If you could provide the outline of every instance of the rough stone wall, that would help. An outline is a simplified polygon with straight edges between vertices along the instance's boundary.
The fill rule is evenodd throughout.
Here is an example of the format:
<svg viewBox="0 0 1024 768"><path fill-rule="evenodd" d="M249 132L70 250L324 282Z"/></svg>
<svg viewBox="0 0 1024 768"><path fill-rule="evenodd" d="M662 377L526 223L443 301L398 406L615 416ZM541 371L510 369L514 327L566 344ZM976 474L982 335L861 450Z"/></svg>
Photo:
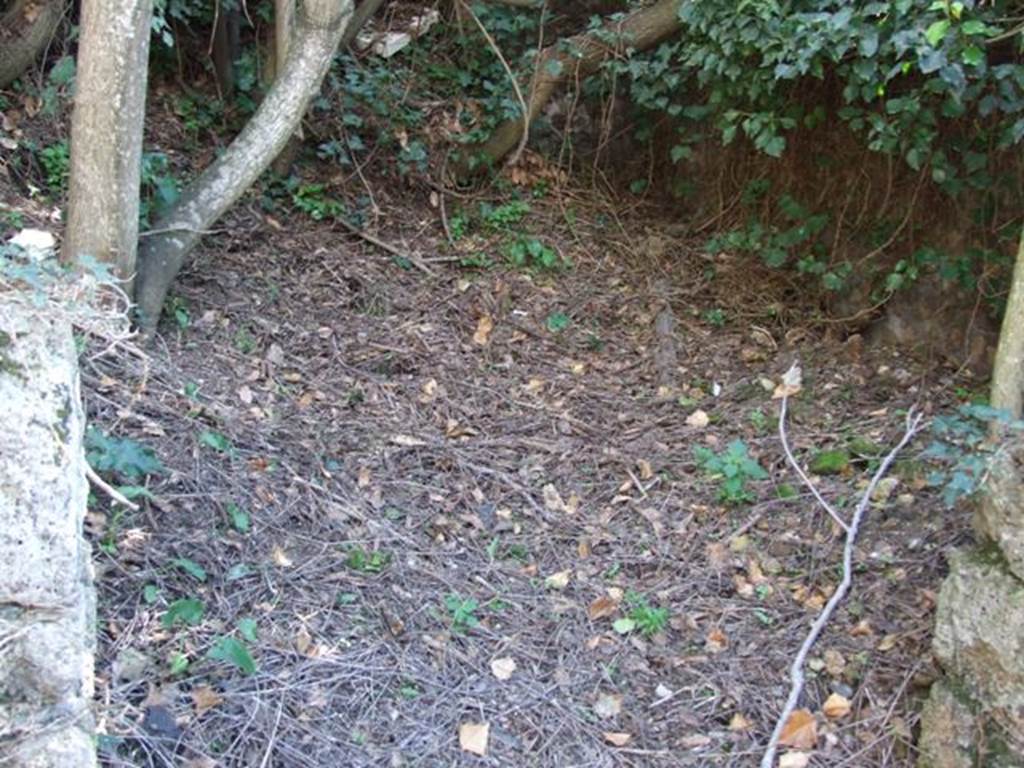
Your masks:
<svg viewBox="0 0 1024 768"><path fill-rule="evenodd" d="M1023 445L1006 445L991 465L984 498L976 517L979 545L950 556L950 572L939 594L933 650L946 675L934 687L922 714L921 755L921 768L1019 768L1024 765L1024 502Z"/></svg>
<svg viewBox="0 0 1024 768"><path fill-rule="evenodd" d="M92 712L95 603L89 547L81 537L88 492L83 451L83 421L75 346L69 323L25 302L15 302L0 293L0 765L30 768L82 768L95 765Z"/></svg>

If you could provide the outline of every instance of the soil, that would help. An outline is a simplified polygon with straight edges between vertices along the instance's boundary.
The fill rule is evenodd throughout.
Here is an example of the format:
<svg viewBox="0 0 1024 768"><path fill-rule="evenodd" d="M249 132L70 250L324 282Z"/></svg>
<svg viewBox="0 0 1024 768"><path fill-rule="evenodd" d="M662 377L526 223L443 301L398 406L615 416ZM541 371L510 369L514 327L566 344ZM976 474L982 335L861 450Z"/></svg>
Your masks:
<svg viewBox="0 0 1024 768"><path fill-rule="evenodd" d="M429 276L337 227L293 216L272 226L252 211L237 212L203 248L176 288L182 328L168 321L155 349L142 358L117 352L86 360L83 372L92 424L151 446L164 466L139 514L115 514L100 497L91 511L100 598L98 689L105 765L343 766L558 766L755 765L788 690L788 668L812 620L837 583L843 536L786 464L775 426L779 407L768 390L795 359L804 366L804 391L792 400L789 433L798 457L859 440L887 447L902 434L904 408L939 408L951 383L892 353L865 353L785 320L789 285L765 280L746 292L722 262L714 280L699 249L661 234L654 216L602 214L597 203L568 228L555 194L534 204L528 227L554 238L574 267L551 274L497 267L475 271L428 259L449 250L426 192L409 192L381 219L381 235L429 265ZM918 702L934 672L928 647L943 550L965 535L965 514L947 512L921 478L920 443L902 455L891 496L871 510L858 545L853 592L815 647L802 705L816 714L833 691L851 700L852 714L833 722L822 717L810 766L911 766ZM739 438L771 477L750 483L750 501L728 505L693 455L696 445L719 451ZM667 393L654 350L666 290L676 322L678 390ZM877 456L816 482L848 515ZM251 619L254 675L206 654ZM169 603L189 596L201 599L206 611L197 626L163 626ZM664 625L620 633L638 601L668 611ZM459 749L460 725L489 724L486 758ZM499 680L491 665L510 658L512 676ZM177 653L190 663L176 676L167 666Z"/></svg>

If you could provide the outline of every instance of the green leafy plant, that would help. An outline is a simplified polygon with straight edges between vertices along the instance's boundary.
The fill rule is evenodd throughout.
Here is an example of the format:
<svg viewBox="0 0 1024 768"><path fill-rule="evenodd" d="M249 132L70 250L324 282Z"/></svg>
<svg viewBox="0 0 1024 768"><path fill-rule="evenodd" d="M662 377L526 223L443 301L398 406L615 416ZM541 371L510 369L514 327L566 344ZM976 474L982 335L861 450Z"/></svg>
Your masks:
<svg viewBox="0 0 1024 768"><path fill-rule="evenodd" d="M480 203L480 216L484 227L493 231L502 231L506 232L511 230L522 221L531 210L529 203L522 200L513 200L496 206L487 202Z"/></svg>
<svg viewBox="0 0 1024 768"><path fill-rule="evenodd" d="M571 318L563 312L553 312L546 318L546 327L553 333L558 333L568 328L571 323Z"/></svg>
<svg viewBox="0 0 1024 768"><path fill-rule="evenodd" d="M233 446L229 438L222 433L211 430L204 430L199 435L198 439L200 444L210 448L220 453L231 453L233 450Z"/></svg>
<svg viewBox="0 0 1024 768"><path fill-rule="evenodd" d="M702 317L707 324L714 326L712 327L720 328L724 327L726 322L726 316L723 310L719 308L713 308L704 311Z"/></svg>
<svg viewBox="0 0 1024 768"><path fill-rule="evenodd" d="M235 503L228 503L226 507L226 511L230 521L235 530L244 534L249 533L251 529L251 519L249 514Z"/></svg>
<svg viewBox="0 0 1024 768"><path fill-rule="evenodd" d="M507 247L508 258L512 266L539 271L554 271L570 265L568 260L559 255L554 249L546 245L539 238L521 236L512 241Z"/></svg>
<svg viewBox="0 0 1024 768"><path fill-rule="evenodd" d="M207 581L207 573L204 568L194 561L188 558L179 557L172 560L171 564L194 578L201 583Z"/></svg>
<svg viewBox="0 0 1024 768"><path fill-rule="evenodd" d="M191 316L187 301L183 298L179 296L171 296L166 302L164 311L172 317L179 330L184 331L191 325Z"/></svg>
<svg viewBox="0 0 1024 768"><path fill-rule="evenodd" d="M101 473L110 473L119 478L140 483L145 477L159 475L164 472L164 467L151 449L132 439L114 437L91 425L86 431L85 438L86 458L94 470Z"/></svg>
<svg viewBox="0 0 1024 768"><path fill-rule="evenodd" d="M66 140L61 140L39 150L36 154L45 173L47 187L53 194L60 194L65 191L70 170L70 154L69 145Z"/></svg>
<svg viewBox="0 0 1024 768"><path fill-rule="evenodd" d="M340 201L330 197L326 193L326 185L320 183L300 185L292 195L292 201L294 206L308 215L315 220L322 220L343 217L346 211L345 205Z"/></svg>
<svg viewBox="0 0 1024 768"><path fill-rule="evenodd" d="M142 226L148 226L153 215L161 212L175 203L179 197L179 182L172 173L168 157L163 152L147 152L142 155L141 166L141 191L139 215Z"/></svg>
<svg viewBox="0 0 1024 768"><path fill-rule="evenodd" d="M718 454L703 446L698 446L693 449L695 458L711 479L720 484L719 499L730 504L737 504L750 501L754 498L746 486L749 481L766 479L768 475L758 462L749 455L747 445L741 440L734 440L728 447Z"/></svg>
<svg viewBox="0 0 1024 768"><path fill-rule="evenodd" d="M208 659L223 661L232 665L246 675L253 675L257 670L257 666L246 644L233 637L225 636L219 638L207 654Z"/></svg>
<svg viewBox="0 0 1024 768"><path fill-rule="evenodd" d="M162 627L169 629L179 623L195 626L201 622L205 611L205 604L197 598L182 598L172 602L168 607L161 620Z"/></svg>
<svg viewBox="0 0 1024 768"><path fill-rule="evenodd" d="M942 488L944 502L950 507L963 498L969 498L977 492L995 454L1002 449L1002 443L993 443L989 438L989 428L992 423L998 423L1010 439L1019 439L1024 432L1024 420L1013 420L1007 412L983 404L969 403L962 405L953 413L936 416L932 423L932 430L935 440L923 453L923 457L933 463L934 468L927 478L930 484Z"/></svg>
<svg viewBox="0 0 1024 768"><path fill-rule="evenodd" d="M479 625L479 619L475 612L480 608L478 602L472 598L463 598L453 593L445 596L444 605L449 615L451 631L457 634L464 634Z"/></svg>
<svg viewBox="0 0 1024 768"><path fill-rule="evenodd" d="M669 612L667 608L653 607L645 596L631 590L626 593L625 601L630 610L625 616L613 622L613 628L620 634L627 634L637 629L647 637L662 631L668 626Z"/></svg>
<svg viewBox="0 0 1024 768"><path fill-rule="evenodd" d="M382 572L391 562L391 554L374 550L368 551L361 547L353 547L348 552L345 559L345 565L352 570L374 574Z"/></svg>

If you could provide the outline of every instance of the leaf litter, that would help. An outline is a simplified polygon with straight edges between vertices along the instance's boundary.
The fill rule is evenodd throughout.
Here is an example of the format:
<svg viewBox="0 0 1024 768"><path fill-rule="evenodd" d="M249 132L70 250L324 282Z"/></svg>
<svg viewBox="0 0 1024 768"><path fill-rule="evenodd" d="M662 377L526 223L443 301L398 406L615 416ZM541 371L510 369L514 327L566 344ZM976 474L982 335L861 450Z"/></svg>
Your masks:
<svg viewBox="0 0 1024 768"><path fill-rule="evenodd" d="M637 262L641 232L608 232L595 207L576 227L619 259L565 244L578 268L541 282L515 271L476 272L457 281L405 272L319 223L263 231L242 211L232 212L236 242L223 253L211 239L199 251L217 256L175 287L199 321L149 357L92 357L83 374L91 422L151 446L167 473L150 479L143 512L95 534L113 542L97 559L102 615L98 663L98 702L105 727L137 765L159 764L138 712L145 685L169 684L166 706L179 725L187 760L200 761L217 744L230 744L223 766L258 764L270 750L273 766L452 764L460 753L506 765L563 766L753 766L781 705L789 662L807 623L834 588L829 567L842 547L834 529L800 494L775 493L789 477L775 435L752 425L749 413L777 414L773 394L792 396L802 455L833 449L840 436L854 432L881 444L890 432L886 413L944 389L942 374L927 374L930 390L876 375L869 352L856 364L812 329L801 336L801 378L781 350L746 361L739 355L750 330L680 328L688 354L679 366L685 398L660 398L651 354L652 300L645 269L703 270L703 257L684 241L672 263ZM942 515L926 488L909 507L884 496L866 524L852 610L842 609L821 642L832 651L805 693L812 719L794 725L783 761L797 767L811 754L881 766L911 766L910 735L916 712L907 676L928 653L933 605L920 597L939 583L941 566L908 543L938 551L966 535L966 526ZM740 439L771 477L751 480L753 500L732 506L719 502L716 484L693 460L694 444L719 452ZM784 295L775 278L731 277L725 268L715 282L679 301L679 317L736 301L739 317ZM631 593L668 612L664 629L645 636L622 605ZM143 680L118 679L110 670L125 646L158 661ZM579 297L572 324L552 335L546 319L565 310L565 297ZM249 516L244 530L223 521L229 503ZM834 492L848 488L838 473L821 479ZM885 562L868 561L867 552L890 543ZM441 243L410 229L425 253ZM254 339L248 353L234 342L241 328ZM403 212L388 219L398 228L412 223ZM558 212L536 208L558 230ZM795 308L780 323L811 315ZM148 584L153 604L138 599Z"/></svg>

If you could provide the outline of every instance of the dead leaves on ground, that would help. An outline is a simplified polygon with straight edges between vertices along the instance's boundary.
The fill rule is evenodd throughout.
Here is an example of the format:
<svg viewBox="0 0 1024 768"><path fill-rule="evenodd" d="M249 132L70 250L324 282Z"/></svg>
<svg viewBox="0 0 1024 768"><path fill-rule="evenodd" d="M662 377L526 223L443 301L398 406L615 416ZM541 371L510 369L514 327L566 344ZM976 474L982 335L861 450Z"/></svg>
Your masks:
<svg viewBox="0 0 1024 768"><path fill-rule="evenodd" d="M489 733L489 723L476 723L468 722L460 725L459 730L459 742L462 750L478 756L486 756L488 751Z"/></svg>
<svg viewBox="0 0 1024 768"><path fill-rule="evenodd" d="M818 737L817 732L817 722L813 713L806 709L797 709L789 716L782 730L779 740L779 745L802 750L811 750L816 746Z"/></svg>

